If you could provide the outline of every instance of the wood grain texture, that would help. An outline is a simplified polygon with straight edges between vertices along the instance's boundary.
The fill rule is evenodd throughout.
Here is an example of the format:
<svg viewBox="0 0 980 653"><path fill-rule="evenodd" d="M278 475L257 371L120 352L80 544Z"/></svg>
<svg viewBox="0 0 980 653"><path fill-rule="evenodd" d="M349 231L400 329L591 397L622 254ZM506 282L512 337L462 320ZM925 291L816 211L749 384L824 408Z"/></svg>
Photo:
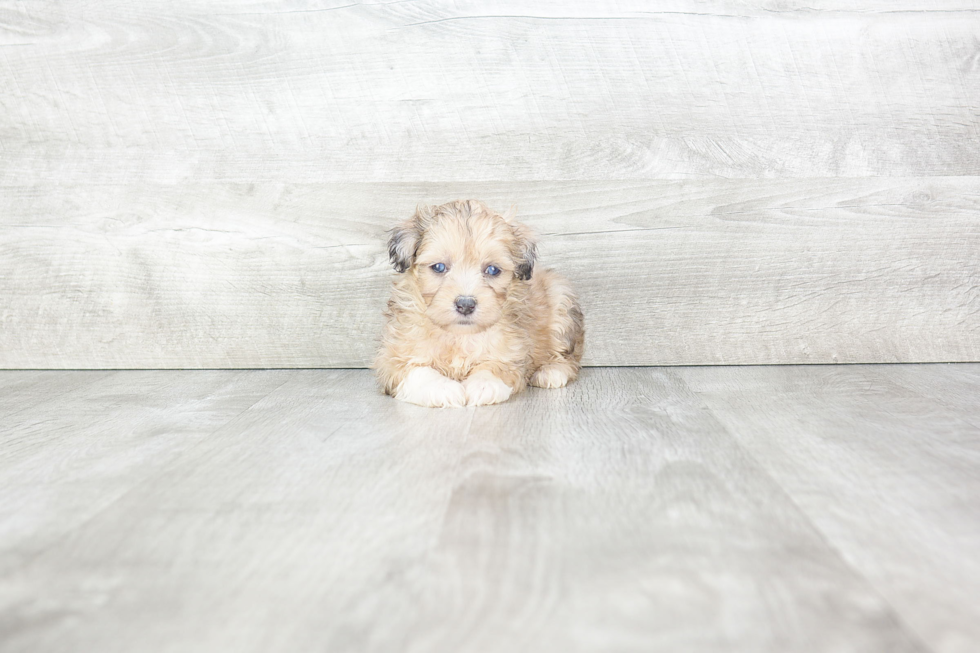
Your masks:
<svg viewBox="0 0 980 653"><path fill-rule="evenodd" d="M211 371L185 376L156 372L45 372L31 383L30 393L24 391L10 403L19 403L4 417L0 448L0 577L5 588L0 594L0 603L5 611L11 607L8 580L40 552L64 542L66 537L112 506L185 451L200 446L204 437L286 381L286 372ZM0 618L0 650L9 636L10 622ZM0 373L0 380L12 379L24 372ZM76 386L65 392L66 385Z"/></svg>
<svg viewBox="0 0 980 653"><path fill-rule="evenodd" d="M654 369L590 369L566 390L532 390L498 407L439 411L407 405L380 395L368 371L200 372L119 372L113 379L129 381L127 394L89 394L81 406L59 403L63 416L78 415L78 435L17 427L17 441L48 452L20 465L13 486L49 499L30 511L37 528L59 525L64 534L41 549L31 539L4 536L21 544L22 562L3 576L0 592L0 651L64 651L532 651L925 651L872 585L851 570L768 474L744 451L674 372ZM63 495L65 485L48 481L65 459L85 470L91 501L129 487L85 521L64 525L74 507ZM229 392L244 400L248 377L257 379L248 397L265 396L228 420ZM94 448L88 407L110 407ZM227 398L185 401L209 384ZM177 421L160 425L159 410L171 402ZM196 387L176 395L157 391L169 379L169 387Z"/></svg>
<svg viewBox="0 0 980 653"><path fill-rule="evenodd" d="M111 0L95 4L0 2L0 368L149 368L363 366L371 359L387 282L380 234L419 202L480 196L503 208L515 201L544 236L546 259L576 281L589 317L588 365L950 361L980 360L978 313L980 143L980 4L974 0L833 1L735 0L600 3L436 2L351 3Z"/></svg>
<svg viewBox="0 0 980 653"><path fill-rule="evenodd" d="M980 6L976 1L828 2L749 0L590 3L456 2L327 3L323 2L152 1L136 3L113 0L94 4L6 3L0 21L0 83L5 101L0 117L1 183L192 183L202 179L228 181L346 182L971 175L980 174L978 29Z"/></svg>
<svg viewBox="0 0 980 653"><path fill-rule="evenodd" d="M476 195L502 210L516 201L521 218L540 234L541 264L569 276L580 294L587 318L586 364L599 365L963 361L980 360L980 177L917 179L732 180L430 184L210 184L67 187L54 192L37 186L9 188L0 198L0 295L3 299L0 368L124 368L359 367L371 361L378 336L391 272L384 245L384 231L413 210L415 204Z"/></svg>
<svg viewBox="0 0 980 653"><path fill-rule="evenodd" d="M4 419L16 413L30 409L37 403L50 400L60 395L71 392L102 379L113 374L113 372L91 372L67 373L63 371L41 371L27 372L20 371L16 372L0 372L0 419Z"/></svg>
<svg viewBox="0 0 980 653"><path fill-rule="evenodd" d="M980 492L980 366L824 366L806 367L682 369L678 371L734 436L775 479L853 568L867 578L932 652L970 653L980 646L980 555L980 512L976 499Z"/></svg>

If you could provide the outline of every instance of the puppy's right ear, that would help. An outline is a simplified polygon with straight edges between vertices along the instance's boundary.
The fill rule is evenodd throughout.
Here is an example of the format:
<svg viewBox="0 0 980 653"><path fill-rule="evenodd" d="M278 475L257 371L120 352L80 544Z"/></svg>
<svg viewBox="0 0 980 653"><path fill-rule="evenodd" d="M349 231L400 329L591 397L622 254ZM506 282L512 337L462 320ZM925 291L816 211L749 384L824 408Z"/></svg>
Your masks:
<svg viewBox="0 0 980 653"><path fill-rule="evenodd" d="M398 225L389 231L388 249L390 261L397 272L403 273L413 265L418 247L420 243L424 229L423 225L429 213L429 208L420 204L412 218Z"/></svg>

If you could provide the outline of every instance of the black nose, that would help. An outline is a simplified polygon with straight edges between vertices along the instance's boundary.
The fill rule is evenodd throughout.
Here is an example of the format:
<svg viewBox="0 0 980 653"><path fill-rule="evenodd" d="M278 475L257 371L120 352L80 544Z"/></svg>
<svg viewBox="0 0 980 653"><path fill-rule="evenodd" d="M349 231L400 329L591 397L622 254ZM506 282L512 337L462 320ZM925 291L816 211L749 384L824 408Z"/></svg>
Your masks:
<svg viewBox="0 0 980 653"><path fill-rule="evenodd" d="M476 301L473 297L467 296L458 296L455 300L456 311L464 316L469 315L474 312L476 305Z"/></svg>

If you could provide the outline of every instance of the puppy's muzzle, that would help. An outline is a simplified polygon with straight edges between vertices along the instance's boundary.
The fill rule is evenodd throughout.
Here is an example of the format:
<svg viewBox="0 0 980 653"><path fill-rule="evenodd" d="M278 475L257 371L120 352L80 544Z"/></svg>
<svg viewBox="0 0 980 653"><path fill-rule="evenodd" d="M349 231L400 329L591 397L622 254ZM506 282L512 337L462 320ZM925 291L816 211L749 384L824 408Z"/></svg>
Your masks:
<svg viewBox="0 0 980 653"><path fill-rule="evenodd" d="M460 296L455 299L455 308L458 313L465 316L472 314L475 310L476 306L476 300L470 296Z"/></svg>

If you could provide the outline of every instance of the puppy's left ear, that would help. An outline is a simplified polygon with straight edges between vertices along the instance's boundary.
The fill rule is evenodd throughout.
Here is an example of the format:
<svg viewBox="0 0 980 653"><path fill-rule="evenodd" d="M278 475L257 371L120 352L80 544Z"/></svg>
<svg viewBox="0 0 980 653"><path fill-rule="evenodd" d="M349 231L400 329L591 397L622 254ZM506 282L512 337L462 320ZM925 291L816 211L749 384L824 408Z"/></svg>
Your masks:
<svg viewBox="0 0 980 653"><path fill-rule="evenodd" d="M415 256L423 234L424 228L423 223L429 213L428 207L419 205L412 218L398 225L389 231L388 249L390 261L397 272L402 273L409 269L414 263Z"/></svg>
<svg viewBox="0 0 980 653"><path fill-rule="evenodd" d="M536 243L532 234L528 228L522 225L515 224L513 227L515 238L515 276L521 280L528 280L531 278L537 255L537 250Z"/></svg>

